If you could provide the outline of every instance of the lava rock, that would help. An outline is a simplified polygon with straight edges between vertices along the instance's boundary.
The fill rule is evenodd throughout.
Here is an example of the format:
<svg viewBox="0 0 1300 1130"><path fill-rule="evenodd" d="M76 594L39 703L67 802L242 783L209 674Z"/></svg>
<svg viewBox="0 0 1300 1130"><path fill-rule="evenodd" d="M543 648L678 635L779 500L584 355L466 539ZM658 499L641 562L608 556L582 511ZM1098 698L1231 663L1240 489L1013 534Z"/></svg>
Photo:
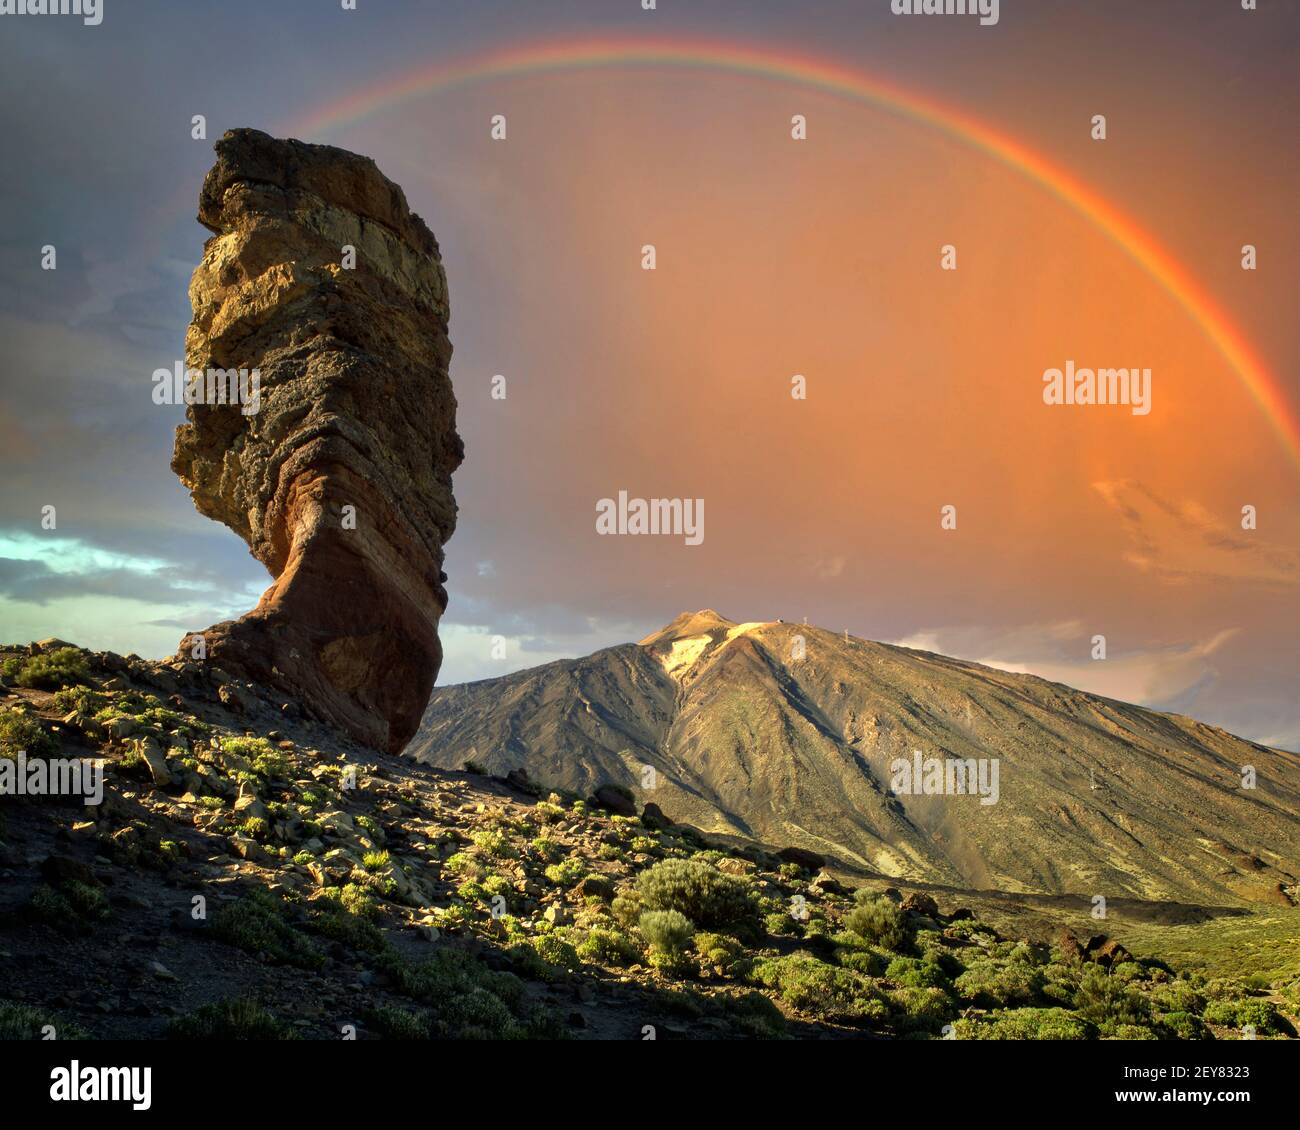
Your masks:
<svg viewBox="0 0 1300 1130"><path fill-rule="evenodd" d="M223 134L200 195L199 220L213 232L189 287L194 314L186 339L186 368L205 370L205 395L187 407L187 423L178 429L172 463L201 513L233 528L275 579L254 609L238 620L221 623L181 641L178 658L197 657L257 686L271 687L369 746L398 753L416 731L442 660L437 625L447 602L442 550L457 522L450 477L463 458L450 379L447 286L435 237L372 160L332 147L279 139L243 128ZM247 370L234 399L229 396L230 370ZM209 370L225 373L225 398L206 377Z"/></svg>

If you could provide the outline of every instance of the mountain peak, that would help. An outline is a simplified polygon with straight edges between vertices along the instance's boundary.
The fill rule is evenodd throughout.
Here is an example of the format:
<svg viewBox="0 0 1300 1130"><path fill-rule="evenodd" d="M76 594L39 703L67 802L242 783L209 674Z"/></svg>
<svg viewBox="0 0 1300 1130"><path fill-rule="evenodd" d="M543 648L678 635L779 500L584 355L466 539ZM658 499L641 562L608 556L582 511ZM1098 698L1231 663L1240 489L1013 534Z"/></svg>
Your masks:
<svg viewBox="0 0 1300 1130"><path fill-rule="evenodd" d="M849 867L908 881L1050 895L1085 895L1101 889L1129 899L1294 904L1300 867L1300 756L1260 747L1184 719L1101 698L1031 677L850 637L796 621L736 622L703 609L684 613L636 646L608 649L586 659L437 691L412 755L451 768L473 757L501 775L522 766L539 785L581 791L612 781L640 790L639 766L656 767L653 801L670 817L709 832L810 850ZM1247 795L1230 767L1256 764L1261 791ZM987 773L988 791L957 783L958 765Z"/></svg>
<svg viewBox="0 0 1300 1130"><path fill-rule="evenodd" d="M652 647L656 645L722 630L726 631L735 627L737 623L722 616L713 609L706 608L696 611L684 611L671 621L663 628L639 641L641 646Z"/></svg>

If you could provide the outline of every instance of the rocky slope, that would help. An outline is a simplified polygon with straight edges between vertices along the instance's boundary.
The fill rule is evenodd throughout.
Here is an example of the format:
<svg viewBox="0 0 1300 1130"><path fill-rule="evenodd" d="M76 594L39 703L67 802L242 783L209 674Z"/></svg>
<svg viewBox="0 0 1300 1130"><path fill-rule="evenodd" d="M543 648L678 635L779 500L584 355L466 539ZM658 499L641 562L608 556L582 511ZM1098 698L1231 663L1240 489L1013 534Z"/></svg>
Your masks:
<svg viewBox="0 0 1300 1130"><path fill-rule="evenodd" d="M437 689L409 754L428 764L457 768L472 759L494 774L521 767L544 784L585 792L610 782L707 832L812 850L851 870L960 888L1197 902L1294 904L1300 864L1300 756L1266 748L1188 718L1158 713L1031 677L780 621L737 624L708 610L683 616L643 641L491 680ZM998 761L998 801L985 805L977 795L895 795L892 762L922 758ZM1254 766L1258 787L1242 789L1242 766Z"/></svg>
<svg viewBox="0 0 1300 1130"><path fill-rule="evenodd" d="M978 921L954 898L869 884L853 893L833 878L758 850L716 844L647 813L620 816L569 793L542 795L527 783L434 769L350 743L263 688L206 663L154 663L45 642L0 649L0 1039L78 1038L650 1038L1224 1038L1293 1036L1300 982L1261 986L1185 974L1107 939L1043 929L1017 943ZM46 769L72 758L103 759L101 803L5 787L8 772L38 762Z"/></svg>
<svg viewBox="0 0 1300 1130"><path fill-rule="evenodd" d="M189 288L194 314L185 342L188 369L259 371L260 383L248 404L192 403L176 438L173 468L192 493L198 510L237 531L276 580L251 613L184 638L178 656L202 658L293 695L304 708L371 746L396 751L413 735L442 659L436 628L447 601L442 551L456 524L450 477L463 457L450 381L447 288L435 237L371 160L332 147L277 140L253 130L228 131L216 144L218 159L203 184L198 219L213 232Z"/></svg>

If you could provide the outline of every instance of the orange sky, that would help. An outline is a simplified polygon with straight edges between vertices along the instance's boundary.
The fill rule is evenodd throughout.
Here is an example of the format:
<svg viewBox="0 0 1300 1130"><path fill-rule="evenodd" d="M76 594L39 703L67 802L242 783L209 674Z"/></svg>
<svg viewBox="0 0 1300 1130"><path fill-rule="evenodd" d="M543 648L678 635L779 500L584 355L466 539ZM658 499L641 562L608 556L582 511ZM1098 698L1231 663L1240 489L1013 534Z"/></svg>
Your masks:
<svg viewBox="0 0 1300 1130"><path fill-rule="evenodd" d="M1254 737L1300 746L1296 585L1300 579L1300 478L1256 404L1195 321L1112 241L1050 193L977 150L908 118L786 83L725 73L619 68L488 80L436 93L308 137L372 155L439 235L451 286L454 379L468 456L454 483L462 518L449 550L445 681L479 677L645 635L684 609L712 606L736 620L790 617L1012 666L1211 719ZM148 405L148 374L181 348L185 282L205 233L160 222L194 197L211 152L178 133L158 90L175 66L208 112L210 129L300 120L406 70L572 33L700 37L833 59L952 105L1048 157L1147 227L1228 312L1296 399L1297 155L1289 140L1300 99L1275 14L1251 20L1206 3L1172 24L1161 6L1008 6L997 29L949 20L907 22L847 1L804 11L756 0L736 20L680 11L645 21L577 0L569 22L529 5L493 21L477 6L436 21L404 9L365 17L345 37L329 22L276 29L288 17L272 5L219 13L194 59L158 62L155 23L106 27L60 100L33 98L22 106L10 223L62 233L61 271L33 279L18 236L0 243L0 281L18 314L5 333L17 378L4 385L12 505L1 514L9 570L30 564L34 504L57 500L87 561L97 547L165 561L207 588L149 595L150 559L100 577L92 609L75 572L10 581L7 635L81 634L88 643L158 654L189 628L246 609L264 579L234 536L199 518L165 468L175 422ZM1150 367L1154 409L1045 407L1041 373L1072 359L1081 365ZM705 498L706 540L596 536L595 503L618 493ZM51 135L101 173L95 194L33 221L32 209L66 181ZM77 117L105 91L133 129L128 140ZM246 83L229 84L220 62L237 46L248 60ZM1260 271L1240 271L1239 246L1260 245ZM1092 142L1087 121L1107 112L1111 139ZM491 114L508 114L509 141L488 139ZM789 140L790 114L808 115L809 141ZM288 35L308 37L291 61L272 48ZM490 635L513 641L506 660L488 659ZM1110 643L1105 667L1089 659L1094 634ZM940 271L940 247L957 246L958 271ZM939 529L942 505L958 506L958 530ZM658 270L640 270L642 244L657 245ZM808 401L790 399L792 374L808 377ZM1259 530L1240 530L1244 504L1258 507ZM509 378L507 401L489 397L495 373ZM47 310L73 312L53 331Z"/></svg>
<svg viewBox="0 0 1300 1130"><path fill-rule="evenodd" d="M1258 644L1296 584L1296 472L1241 382L1195 321L1108 237L1037 185L970 148L891 114L774 83L706 76L592 74L519 79L440 98L437 125L412 105L388 123L409 167L449 120L481 120L508 105L511 135L505 146L485 140L452 170L429 161L410 194L432 216L469 207L488 236L457 230L448 247L458 387L470 457L456 484L474 554L492 559L491 577L461 581L469 597L530 609L556 603L611 620L633 610L650 619L709 604L738 619L800 616L876 638L908 638L930 630L940 648L978 628L993 660L1033 665L1034 655L1002 654L1000 638L1040 626L1039 667L1138 698L1151 672L1227 634L1206 656ZM596 537L593 503L622 489L641 496L704 497L707 538L698 548L675 539ZM1127 407L1045 407L1041 373L1066 363L1152 369L1152 413L1135 417ZM1144 655L1122 678L1086 666L1097 632L1121 655ZM511 380L507 402L491 401L487 383L499 371ZM810 140L788 139L790 113L809 115ZM454 281L483 274L491 294L458 292ZM1257 506L1261 529L1242 534L1239 508ZM958 506L958 531L940 530L939 508ZM940 270L942 244L957 246L958 270ZM641 244L656 245L658 269L640 270ZM790 398L793 373L808 377L808 400ZM1204 656L1179 689L1193 688L1209 670Z"/></svg>

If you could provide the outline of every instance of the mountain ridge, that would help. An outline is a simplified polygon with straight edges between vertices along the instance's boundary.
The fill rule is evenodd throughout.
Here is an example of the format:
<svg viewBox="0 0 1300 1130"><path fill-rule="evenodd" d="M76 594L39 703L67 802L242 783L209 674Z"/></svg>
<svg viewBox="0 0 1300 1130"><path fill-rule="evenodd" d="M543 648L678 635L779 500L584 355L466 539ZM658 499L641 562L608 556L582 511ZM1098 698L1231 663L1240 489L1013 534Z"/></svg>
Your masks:
<svg viewBox="0 0 1300 1130"><path fill-rule="evenodd" d="M682 614L644 639L490 680L436 689L408 756L450 769L471 758L495 774L521 768L542 785L586 793L610 783L705 831L818 852L841 866L895 878L1018 892L1293 904L1300 851L1300 756L1260 745L1185 716L1154 711L1029 675L781 620L736 622L707 609ZM890 767L919 748L926 759L999 765L1002 797L990 805L973 796L896 792ZM1244 766L1255 766L1257 788L1240 788Z"/></svg>

